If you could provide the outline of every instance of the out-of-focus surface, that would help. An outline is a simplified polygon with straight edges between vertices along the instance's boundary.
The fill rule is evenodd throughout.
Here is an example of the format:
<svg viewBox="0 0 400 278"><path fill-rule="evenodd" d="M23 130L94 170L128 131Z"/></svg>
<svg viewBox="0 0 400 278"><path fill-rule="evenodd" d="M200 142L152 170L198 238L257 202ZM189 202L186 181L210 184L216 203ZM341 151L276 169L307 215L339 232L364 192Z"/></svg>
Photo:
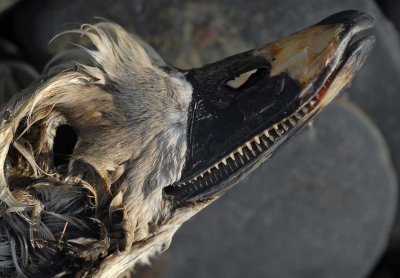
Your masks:
<svg viewBox="0 0 400 278"><path fill-rule="evenodd" d="M185 224L175 237L170 250L155 261L153 267L140 269L137 277L365 277L374 266L385 248L394 216L397 197L397 185L395 173L387 155L389 151L396 172L400 173L400 108L400 49L397 32L372 0L324 0L288 1L268 0L257 1L231 0L210 1L180 0L156 1L127 0L121 1L101 0L53 1L33 0L20 2L0 19L0 34L17 44L21 53L13 57L12 61L33 64L39 71L57 50L65 48L66 37L61 37L49 47L48 41L60 31L79 27L80 23L95 22L94 17L99 16L115 21L152 44L168 62L183 68L198 66L267 43L317 22L327 16L344 9L360 9L372 13L377 19L377 44L366 64L345 95L365 112L365 117L357 108L343 101L333 105L320 115L313 130L305 130L295 138L271 160L218 201ZM1 60L8 73L0 75L0 95L24 86L14 76L12 67ZM384 267L373 277L398 277ZM400 236L396 229L391 234L393 247L400 242ZM383 133L388 149L378 133ZM15 87L1 86L11 82ZM397 220L395 228L400 226Z"/></svg>
<svg viewBox="0 0 400 278"><path fill-rule="evenodd" d="M38 78L39 76L38 72L32 66L25 62L21 59L21 54L18 48L14 44L9 41L5 39L0 37L0 107L14 94L25 88L32 82Z"/></svg>
<svg viewBox="0 0 400 278"><path fill-rule="evenodd" d="M0 14L4 11L6 11L11 8L11 7L19 2L19 0L3 0L1 1L0 2Z"/></svg>

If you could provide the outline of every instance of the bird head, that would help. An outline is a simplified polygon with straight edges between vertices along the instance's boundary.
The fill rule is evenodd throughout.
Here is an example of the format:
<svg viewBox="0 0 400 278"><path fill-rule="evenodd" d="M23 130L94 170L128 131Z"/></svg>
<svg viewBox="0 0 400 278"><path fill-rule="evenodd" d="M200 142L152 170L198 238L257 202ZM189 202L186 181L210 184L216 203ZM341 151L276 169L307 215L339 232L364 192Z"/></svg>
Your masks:
<svg viewBox="0 0 400 278"><path fill-rule="evenodd" d="M116 24L105 22L94 25L84 25L76 32L87 37L92 47L78 49L79 55L64 54L55 58L42 80L15 97L3 108L0 129L0 165L4 169L0 176L1 191L0 196L9 214L12 210L31 218L37 201L46 205L45 196L35 197L29 190L39 190L42 182L83 189L80 194L92 200L80 205L88 207L84 216L102 223L108 243L104 256L94 273L98 276L109 277L122 271L147 255L166 249L174 233L186 220L217 199L266 160L294 134L328 104L352 78L364 62L374 43L374 37L354 38L373 25L372 17L359 11L347 11L332 16L304 30L259 48L235 55L214 63L190 70L179 70L167 64L151 47ZM66 227L60 232L66 242L76 240ZM44 210L57 209L44 205ZM60 205L65 196L60 195Z"/></svg>

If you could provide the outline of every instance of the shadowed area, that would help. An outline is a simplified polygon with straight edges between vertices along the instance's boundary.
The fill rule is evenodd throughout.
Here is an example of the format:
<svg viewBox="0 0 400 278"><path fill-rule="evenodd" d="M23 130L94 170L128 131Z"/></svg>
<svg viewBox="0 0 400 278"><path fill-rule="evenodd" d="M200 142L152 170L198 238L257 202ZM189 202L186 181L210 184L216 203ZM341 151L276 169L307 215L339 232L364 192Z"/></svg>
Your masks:
<svg viewBox="0 0 400 278"><path fill-rule="evenodd" d="M53 150L54 158L54 163L56 167L68 164L69 160L74 148L77 141L77 136L74 130L71 126L67 125L62 125L57 128Z"/></svg>

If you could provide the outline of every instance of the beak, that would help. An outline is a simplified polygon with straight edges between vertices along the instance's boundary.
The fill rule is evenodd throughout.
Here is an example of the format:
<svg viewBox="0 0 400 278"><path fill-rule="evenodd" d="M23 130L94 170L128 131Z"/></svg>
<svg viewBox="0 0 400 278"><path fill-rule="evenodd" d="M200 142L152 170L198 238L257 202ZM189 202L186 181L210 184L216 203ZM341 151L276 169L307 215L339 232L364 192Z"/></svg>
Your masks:
<svg viewBox="0 0 400 278"><path fill-rule="evenodd" d="M233 56L212 64L188 71L186 75L193 88L193 94L188 116L188 148L186 162L179 182L164 188L164 195L179 206L195 202L206 202L219 196L270 157L272 153L331 101L352 78L357 70L361 67L374 45L375 37L366 37L355 41L357 35L373 26L374 20L370 15L357 11L346 11L334 15L317 24L283 39L260 48Z"/></svg>

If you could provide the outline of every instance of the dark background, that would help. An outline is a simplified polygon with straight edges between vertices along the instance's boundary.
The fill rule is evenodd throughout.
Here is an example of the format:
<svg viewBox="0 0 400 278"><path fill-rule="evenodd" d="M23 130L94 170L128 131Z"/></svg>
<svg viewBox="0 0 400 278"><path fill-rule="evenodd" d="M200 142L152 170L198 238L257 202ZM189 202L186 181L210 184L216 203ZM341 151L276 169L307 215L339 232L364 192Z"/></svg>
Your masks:
<svg viewBox="0 0 400 278"><path fill-rule="evenodd" d="M139 35L155 47L166 61L181 68L196 67L264 44L312 24L333 13L347 9L360 9L371 13L378 19L374 32L377 37L376 47L360 73L340 97L315 120L314 127L305 129L267 163L215 203L188 222L178 231L169 250L153 260L151 267L139 267L136 277L368 277L385 278L400 277L400 218L397 207L397 177L400 172L400 49L398 33L400 26L400 1L346 0L272 0L250 1L243 0L197 1L170 0L166 1L110 0L75 1L59 0L0 0L0 102L4 102L14 93L30 84L53 54L67 46L68 37L61 37L49 46L50 38L64 30L79 27L80 23L96 22L96 16L113 20Z"/></svg>

